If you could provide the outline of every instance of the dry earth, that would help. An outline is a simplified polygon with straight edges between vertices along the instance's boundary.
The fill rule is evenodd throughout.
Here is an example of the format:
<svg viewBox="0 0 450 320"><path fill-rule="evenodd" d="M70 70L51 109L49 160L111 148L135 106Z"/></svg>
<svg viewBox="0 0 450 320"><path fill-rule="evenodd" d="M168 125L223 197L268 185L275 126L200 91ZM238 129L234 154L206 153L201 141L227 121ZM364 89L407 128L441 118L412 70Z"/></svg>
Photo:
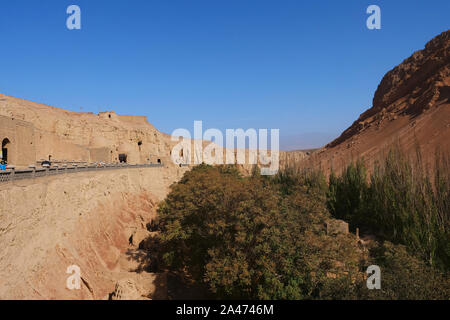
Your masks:
<svg viewBox="0 0 450 320"><path fill-rule="evenodd" d="M16 182L12 185L0 184L0 242L2 246L0 250L0 299L104 299L117 288L115 298L161 298L165 296L164 289L165 275L129 272L137 268L137 263L131 257L130 252L138 253L139 240L147 237L146 224L154 217L158 201L164 198L170 184L179 179L184 169L173 170L157 168L125 169L116 171L85 173ZM81 267L82 285L81 290L70 290L66 288L67 268L72 265ZM130 284L139 288L132 291L126 289Z"/></svg>
<svg viewBox="0 0 450 320"><path fill-rule="evenodd" d="M414 155L418 147L421 151L424 165L432 170L434 165L436 150L448 153L450 149L450 31L445 31L426 44L425 49L416 52L384 76L374 96L372 107L365 112L338 138L315 152L305 161L300 162L302 167L315 168L320 168L328 173L332 168L338 172L351 161L362 157L370 169L374 162L383 158L391 147L398 146L405 155Z"/></svg>

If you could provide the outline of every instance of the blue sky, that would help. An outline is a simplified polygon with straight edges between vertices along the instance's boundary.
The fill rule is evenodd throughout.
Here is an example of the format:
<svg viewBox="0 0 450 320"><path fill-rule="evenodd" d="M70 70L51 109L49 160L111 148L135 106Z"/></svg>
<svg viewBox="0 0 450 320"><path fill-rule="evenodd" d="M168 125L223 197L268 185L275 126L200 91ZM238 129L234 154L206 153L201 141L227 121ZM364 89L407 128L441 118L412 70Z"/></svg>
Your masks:
<svg viewBox="0 0 450 320"><path fill-rule="evenodd" d="M374 92L383 75L417 50L422 49L427 41L450 27L450 0L410 1L386 1L212 0L116 0L112 1L96 0L16 0L0 2L0 92L11 95L75 111L94 112L113 110L121 114L145 115L161 131L170 133L177 128L193 129L193 120L202 120L204 128L269 128L280 128L281 148L288 149L318 147L336 137L371 105ZM381 7L382 30L366 29L366 9L371 3ZM66 29L66 9L72 3L81 7L82 30Z"/></svg>

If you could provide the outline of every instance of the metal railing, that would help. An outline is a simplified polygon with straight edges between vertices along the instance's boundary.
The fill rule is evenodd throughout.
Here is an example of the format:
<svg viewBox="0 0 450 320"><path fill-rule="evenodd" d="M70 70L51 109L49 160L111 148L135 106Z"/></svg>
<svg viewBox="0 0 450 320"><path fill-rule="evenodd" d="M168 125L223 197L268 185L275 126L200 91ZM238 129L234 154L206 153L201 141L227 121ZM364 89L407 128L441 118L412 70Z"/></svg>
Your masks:
<svg viewBox="0 0 450 320"><path fill-rule="evenodd" d="M82 172L111 170L140 168L163 167L162 162L157 164L139 164L135 165L123 164L114 164L92 165L76 166L78 165L69 166L65 166L65 165L61 167L57 166L52 167L36 168L31 165L29 169L21 170L17 170L13 167L8 167L7 170L0 171L0 183L28 179L33 179L41 177L51 176L63 174L77 173Z"/></svg>

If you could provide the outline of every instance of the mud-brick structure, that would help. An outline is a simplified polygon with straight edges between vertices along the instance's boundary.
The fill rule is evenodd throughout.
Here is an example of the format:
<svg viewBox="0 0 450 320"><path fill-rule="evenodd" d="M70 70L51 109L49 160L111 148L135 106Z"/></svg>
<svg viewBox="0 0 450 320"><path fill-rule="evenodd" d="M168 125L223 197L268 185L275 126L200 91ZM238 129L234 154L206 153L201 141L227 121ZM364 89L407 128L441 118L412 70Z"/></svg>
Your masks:
<svg viewBox="0 0 450 320"><path fill-rule="evenodd" d="M12 165L19 166L27 166L43 160L75 161L88 162L91 160L90 154L91 149L69 143L63 140L56 135L36 128L32 123L11 117L0 116L0 136L1 146L0 159ZM100 161L104 161L107 157L96 157ZM95 150L91 150L94 154L95 157Z"/></svg>
<svg viewBox="0 0 450 320"><path fill-rule="evenodd" d="M139 164L162 163L169 166L180 167L172 161L171 156L173 147L178 144L178 140L172 141L171 136L161 132L148 122L146 116L119 115L112 111L101 112L97 114L91 113L78 113L58 108L0 94L0 139L5 140L5 147L8 163L20 167L27 166L50 159L54 163L91 163L95 162ZM240 167L244 173L252 173L254 164L249 163ZM291 160L298 159L305 156L303 152L297 152ZM211 141L202 141L204 149ZM195 154L191 151L191 164L194 160ZM192 141L191 149L194 150L194 142ZM204 162L208 163L208 158L203 158ZM236 149L233 155L236 159ZM246 160L250 159L247 153ZM284 153L281 158L285 158Z"/></svg>
<svg viewBox="0 0 450 320"><path fill-rule="evenodd" d="M0 141L2 145L0 156L10 164L20 167L27 166L41 161L50 159L54 162L101 162L110 163L125 162L132 164L156 163L160 160L165 163L169 162L171 149L174 143L170 141L170 136L158 131L147 121L146 117L117 115L114 111L103 112L98 114L88 113L78 113L0 94Z"/></svg>
<svg viewBox="0 0 450 320"><path fill-rule="evenodd" d="M1 143L0 158L7 161L9 163L15 163L22 165L34 163L36 156L35 132L34 127L32 124L17 119L0 116L0 139Z"/></svg>

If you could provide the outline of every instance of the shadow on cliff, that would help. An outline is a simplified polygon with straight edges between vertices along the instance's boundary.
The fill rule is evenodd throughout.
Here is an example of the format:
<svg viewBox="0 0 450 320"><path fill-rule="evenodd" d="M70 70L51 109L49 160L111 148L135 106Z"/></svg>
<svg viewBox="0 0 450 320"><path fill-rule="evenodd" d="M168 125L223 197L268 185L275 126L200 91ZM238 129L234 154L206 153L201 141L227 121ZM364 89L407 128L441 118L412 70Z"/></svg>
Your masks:
<svg viewBox="0 0 450 320"><path fill-rule="evenodd" d="M137 262L138 266L133 271L140 274L144 272L156 274L156 278L154 282L155 291L150 298L156 300L160 299L177 300L190 300L213 299L212 295L204 285L195 283L187 273L176 270L168 270L160 261L160 254L161 242L158 236L150 236L139 244L139 250L134 250L130 249L126 253L129 260Z"/></svg>
<svg viewBox="0 0 450 320"><path fill-rule="evenodd" d="M158 251L159 239L149 238L141 242L138 249L128 249L126 253L127 259L137 263L137 266L130 271L140 274L148 273L154 275L154 279L152 285L154 288L148 298L155 300L164 300L168 299L167 275L164 271L159 269L158 258Z"/></svg>

